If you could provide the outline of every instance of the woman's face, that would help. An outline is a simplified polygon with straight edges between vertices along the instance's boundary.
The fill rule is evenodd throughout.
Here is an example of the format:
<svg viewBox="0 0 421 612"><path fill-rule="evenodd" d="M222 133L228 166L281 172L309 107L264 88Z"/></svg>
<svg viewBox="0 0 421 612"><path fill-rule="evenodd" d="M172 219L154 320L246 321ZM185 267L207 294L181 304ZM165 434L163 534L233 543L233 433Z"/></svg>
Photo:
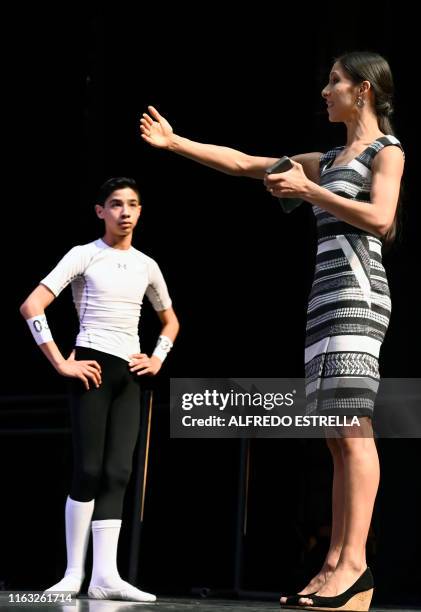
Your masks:
<svg viewBox="0 0 421 612"><path fill-rule="evenodd" d="M321 93L326 102L330 122L343 122L349 120L359 110L355 103L359 94L359 86L354 84L347 74L337 61L333 66L330 73L328 83L323 89Z"/></svg>

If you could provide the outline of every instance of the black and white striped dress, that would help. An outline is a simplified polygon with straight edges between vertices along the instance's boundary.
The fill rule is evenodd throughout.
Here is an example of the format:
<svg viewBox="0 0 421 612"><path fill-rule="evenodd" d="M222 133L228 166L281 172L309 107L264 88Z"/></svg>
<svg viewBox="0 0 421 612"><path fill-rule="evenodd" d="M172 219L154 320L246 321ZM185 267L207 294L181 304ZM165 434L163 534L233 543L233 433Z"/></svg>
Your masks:
<svg viewBox="0 0 421 612"><path fill-rule="evenodd" d="M372 416L379 382L378 359L381 345L389 323L391 308L390 294L385 270L382 264L382 244L380 239L369 233L337 219L334 215L314 205L313 210L317 220L318 245L314 278L308 304L305 359L307 407L307 413L336 414L350 416ZM320 185L337 194L356 201L369 202L371 186L371 164L376 154L386 146L395 145L402 148L395 136L387 135L377 139L360 154L347 164L334 166L335 158L344 147L337 147L322 155L320 161Z"/></svg>

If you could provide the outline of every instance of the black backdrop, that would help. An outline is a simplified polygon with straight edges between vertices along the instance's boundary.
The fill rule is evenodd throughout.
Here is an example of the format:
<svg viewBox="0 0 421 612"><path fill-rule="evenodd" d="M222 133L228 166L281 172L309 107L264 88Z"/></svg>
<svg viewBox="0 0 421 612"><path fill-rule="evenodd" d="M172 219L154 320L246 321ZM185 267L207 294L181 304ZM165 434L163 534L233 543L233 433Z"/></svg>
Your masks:
<svg viewBox="0 0 421 612"><path fill-rule="evenodd" d="M168 282L182 328L178 342L158 381L141 567L144 586L162 592L187 592L196 585L227 587L231 584L239 442L169 440L167 398L168 377L302 376L306 297L310 288L315 250L315 229L309 205L287 217L258 181L229 177L147 146L139 137L138 121L147 104L154 104L180 134L204 142L223 144L251 153L274 156L328 148L344 142L343 126L329 125L320 94L335 53L364 47L384 54L391 63L396 85L396 131L407 152L403 242L385 258L393 299L392 321L382 351L382 375L396 377L419 376L417 300L419 206L416 198L414 84L412 14L384 2L382 9L341 15L329 5L325 12L299 7L276 13L270 6L233 10L202 5L188 10L120 6L106 12L52 13L38 9L10 18L13 41L8 50L7 89L10 106L3 128L13 128L5 156L10 192L3 207L4 251L3 386L3 412L18 395L63 394L65 385L37 351L18 312L19 303L71 246L92 240L101 233L92 208L96 187L108 176L129 175L139 180L144 208L134 245L157 259ZM253 443L249 531L245 554L244 587L272 591L299 586L323 553L329 521L328 503L330 466L322 441L267 441ZM16 435L1 437L6 535L0 578L9 587L40 587L57 576L64 559L61 512L70 470L70 442L66 434L34 438ZM414 552L421 536L417 516L419 441L380 440L379 449L384 470L369 547L371 561L377 569L380 600L416 602L416 578L420 563ZM49 310L49 320L62 350L70 350L76 328L69 290ZM145 306L141 332L144 349L152 349L158 328L153 313ZM28 425L16 410L15 429Z"/></svg>

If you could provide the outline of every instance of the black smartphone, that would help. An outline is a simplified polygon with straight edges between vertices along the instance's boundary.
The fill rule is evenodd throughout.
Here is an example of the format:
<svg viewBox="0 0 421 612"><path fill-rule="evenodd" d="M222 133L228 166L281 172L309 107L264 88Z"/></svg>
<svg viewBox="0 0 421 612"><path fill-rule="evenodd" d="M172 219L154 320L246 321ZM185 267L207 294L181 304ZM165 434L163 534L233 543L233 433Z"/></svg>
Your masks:
<svg viewBox="0 0 421 612"><path fill-rule="evenodd" d="M273 165L266 169L266 174L274 174L287 171L293 167L291 159L287 156L283 156L283 157L276 161ZM298 207L302 202L302 200L297 198L278 198L279 201L284 212L288 213Z"/></svg>
<svg viewBox="0 0 421 612"><path fill-rule="evenodd" d="M273 165L266 169L266 174L273 174L283 172L288 170L292 168L293 166L292 162L290 158L286 156L283 156L283 157L276 161Z"/></svg>

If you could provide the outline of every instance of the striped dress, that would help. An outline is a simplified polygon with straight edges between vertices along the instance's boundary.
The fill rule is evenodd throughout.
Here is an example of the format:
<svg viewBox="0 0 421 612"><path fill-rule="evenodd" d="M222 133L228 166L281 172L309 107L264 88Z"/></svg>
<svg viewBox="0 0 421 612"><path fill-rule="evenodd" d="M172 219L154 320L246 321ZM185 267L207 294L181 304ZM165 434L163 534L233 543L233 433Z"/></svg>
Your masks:
<svg viewBox="0 0 421 612"><path fill-rule="evenodd" d="M388 283L382 260L382 244L380 239L366 231L339 220L332 214L314 205L313 209L317 223L318 245L314 278L308 304L306 334L305 364L306 380L307 414L337 414L343 416L372 416L379 383L379 368L378 363L380 348L389 324L391 305ZM322 155L320 161L320 185L332 192L352 200L369 202L371 186L371 164L376 154L386 146L395 145L403 149L395 136L387 135L377 139L360 154L345 165L333 165L336 157L344 147L338 147Z"/></svg>

